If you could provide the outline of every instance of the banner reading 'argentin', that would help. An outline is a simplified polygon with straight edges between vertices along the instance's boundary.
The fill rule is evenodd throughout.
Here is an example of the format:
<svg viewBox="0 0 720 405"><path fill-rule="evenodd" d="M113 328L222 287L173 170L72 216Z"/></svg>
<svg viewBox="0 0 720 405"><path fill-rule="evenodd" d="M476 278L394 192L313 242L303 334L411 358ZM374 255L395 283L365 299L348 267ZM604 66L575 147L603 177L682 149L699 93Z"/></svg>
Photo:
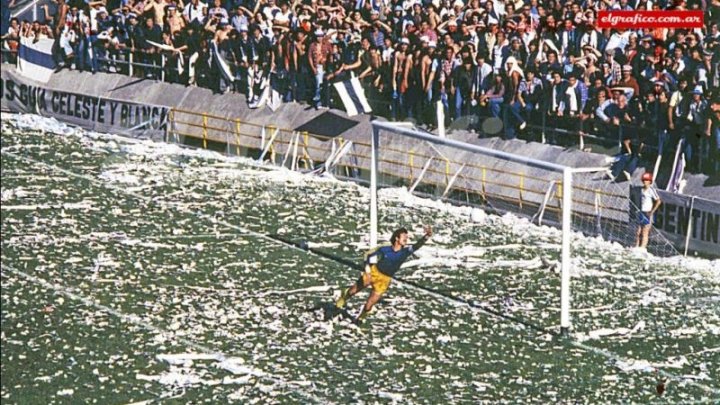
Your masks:
<svg viewBox="0 0 720 405"><path fill-rule="evenodd" d="M659 28L703 28L703 11L699 10L691 10L635 11L604 10L599 12L598 17L598 27L614 29Z"/></svg>

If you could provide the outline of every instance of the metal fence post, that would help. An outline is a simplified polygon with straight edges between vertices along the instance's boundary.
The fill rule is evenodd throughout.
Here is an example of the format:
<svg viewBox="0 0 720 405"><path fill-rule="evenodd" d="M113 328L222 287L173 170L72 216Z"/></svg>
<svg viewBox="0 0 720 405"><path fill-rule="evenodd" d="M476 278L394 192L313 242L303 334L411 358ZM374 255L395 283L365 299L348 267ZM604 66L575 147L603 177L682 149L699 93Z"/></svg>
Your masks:
<svg viewBox="0 0 720 405"><path fill-rule="evenodd" d="M584 131L583 133L584 127L584 121L580 120L579 125L578 135L579 137L579 148L581 151L585 149L584 146Z"/></svg>
<svg viewBox="0 0 720 405"><path fill-rule="evenodd" d="M202 141L203 139L203 149L207 149L207 144L208 130L207 125L208 127L208 118L206 114L202 114L202 118L203 122L202 124L203 136Z"/></svg>
<svg viewBox="0 0 720 405"><path fill-rule="evenodd" d="M165 68L166 58L164 53L161 53L161 75L160 73L161 82L164 82L165 80Z"/></svg>
<svg viewBox="0 0 720 405"><path fill-rule="evenodd" d="M131 78L134 74L134 60L133 53L130 49L128 52L128 69L129 75Z"/></svg>
<svg viewBox="0 0 720 405"><path fill-rule="evenodd" d="M167 142L171 139L173 131L172 132L174 121L174 111L175 110L171 109L168 113L168 121L169 121L166 126L165 138L165 142Z"/></svg>
<svg viewBox="0 0 720 405"><path fill-rule="evenodd" d="M235 121L235 135L236 155L240 157L240 128L241 122L238 118Z"/></svg>

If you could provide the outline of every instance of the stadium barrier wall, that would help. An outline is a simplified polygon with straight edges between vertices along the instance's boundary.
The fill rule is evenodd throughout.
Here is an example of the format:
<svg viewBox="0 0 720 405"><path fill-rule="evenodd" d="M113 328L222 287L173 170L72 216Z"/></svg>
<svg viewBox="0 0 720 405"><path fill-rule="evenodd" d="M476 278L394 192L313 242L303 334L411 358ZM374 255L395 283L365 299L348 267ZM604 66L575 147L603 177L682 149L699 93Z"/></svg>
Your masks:
<svg viewBox="0 0 720 405"><path fill-rule="evenodd" d="M320 114L297 105L288 105L273 113L268 110L248 110L238 97L213 95L209 90L132 79L123 76L64 71L54 76L50 83L41 85L19 76L13 70L3 68L2 73L2 107L13 111L35 113L78 125L91 130L121 133L132 137L183 143L231 154L251 157L301 171L311 170L336 158L334 175L366 183L369 177L371 125L367 116L362 116L355 127L334 138L281 128L299 126ZM539 210L549 186L546 180L531 168L523 171L506 170L500 161L471 162L462 154L453 157L441 156L428 145L401 139L384 146L387 169L403 184L415 184L422 175L422 184L415 191L419 194L453 200L452 192L475 196L478 207L492 199L503 202L504 210L530 217ZM696 251L720 257L717 234L720 202L667 193L662 194L668 205L661 209L662 221L658 228L675 246L678 251ZM453 139L574 167L607 165L606 156L516 140L508 141L497 138L478 139L472 134L455 132ZM589 194L575 203L589 213L593 212L592 197L601 199L602 215L614 221L628 223L628 195L612 194L587 188L577 195ZM544 223L559 225L561 193L556 192L545 208ZM687 218L686 207L695 204L690 217L700 222L692 228L676 225L679 218ZM463 173L462 181L453 178L461 169ZM452 190L447 186L454 181ZM144 90L138 93L141 83Z"/></svg>
<svg viewBox="0 0 720 405"><path fill-rule="evenodd" d="M148 104L55 88L42 84L33 83L14 72L6 72L4 68L0 85L0 98L2 98L2 106L12 111L31 113L54 118L91 130L101 132L118 132L134 138L142 138L161 139L165 133L169 108L165 106Z"/></svg>

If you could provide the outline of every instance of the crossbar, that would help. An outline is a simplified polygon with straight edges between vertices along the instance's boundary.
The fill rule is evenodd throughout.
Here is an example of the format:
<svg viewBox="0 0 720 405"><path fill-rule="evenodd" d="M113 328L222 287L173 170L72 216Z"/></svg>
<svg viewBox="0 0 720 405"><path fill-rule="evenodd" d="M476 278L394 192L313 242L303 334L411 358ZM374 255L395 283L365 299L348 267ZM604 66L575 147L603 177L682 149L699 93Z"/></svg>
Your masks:
<svg viewBox="0 0 720 405"><path fill-rule="evenodd" d="M432 144L452 147L460 150L482 154L499 158L503 160L524 164L529 166L553 171L562 173L568 167L561 165L543 161L536 159L492 149L468 143L445 138L440 138L435 135L423 133L394 125L388 122L372 121L371 124L376 129L380 129L401 134L404 136L430 142Z"/></svg>

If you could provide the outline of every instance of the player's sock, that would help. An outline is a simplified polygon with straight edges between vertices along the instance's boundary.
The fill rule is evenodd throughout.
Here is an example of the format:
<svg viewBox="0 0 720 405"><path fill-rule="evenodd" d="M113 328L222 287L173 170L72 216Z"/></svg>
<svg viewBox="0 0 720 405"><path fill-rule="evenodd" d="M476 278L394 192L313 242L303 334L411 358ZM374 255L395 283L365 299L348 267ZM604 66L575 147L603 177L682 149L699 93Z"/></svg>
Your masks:
<svg viewBox="0 0 720 405"><path fill-rule="evenodd" d="M346 288L342 293L340 297L336 302L335 305L337 308L341 309L345 307L348 294L350 288Z"/></svg>

